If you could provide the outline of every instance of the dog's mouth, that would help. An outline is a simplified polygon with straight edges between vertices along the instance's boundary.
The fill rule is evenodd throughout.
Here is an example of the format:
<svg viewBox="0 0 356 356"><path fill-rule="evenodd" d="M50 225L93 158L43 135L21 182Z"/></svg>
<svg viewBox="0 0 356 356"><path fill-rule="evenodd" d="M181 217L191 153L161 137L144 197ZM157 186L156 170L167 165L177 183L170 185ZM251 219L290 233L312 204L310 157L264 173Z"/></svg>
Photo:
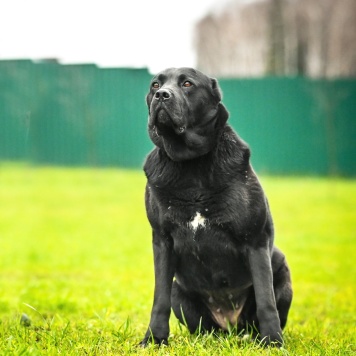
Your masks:
<svg viewBox="0 0 356 356"><path fill-rule="evenodd" d="M158 136L173 135L171 134L182 135L186 131L186 127L183 123L182 118L177 116L172 116L164 105L160 105L154 109L150 116L150 120L149 125L150 129L154 131Z"/></svg>

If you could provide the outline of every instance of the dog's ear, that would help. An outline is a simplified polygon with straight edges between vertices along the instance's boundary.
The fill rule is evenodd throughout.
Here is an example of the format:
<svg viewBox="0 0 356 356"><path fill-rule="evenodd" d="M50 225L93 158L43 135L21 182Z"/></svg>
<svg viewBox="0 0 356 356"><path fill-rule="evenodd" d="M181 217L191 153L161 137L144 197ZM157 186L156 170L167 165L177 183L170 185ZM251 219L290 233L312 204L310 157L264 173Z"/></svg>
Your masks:
<svg viewBox="0 0 356 356"><path fill-rule="evenodd" d="M215 126L215 128L220 128L224 127L229 117L229 113L225 107L222 103L219 103L218 106L218 113L217 120Z"/></svg>
<svg viewBox="0 0 356 356"><path fill-rule="evenodd" d="M218 84L218 81L214 78L210 78L213 92L215 98L217 99L218 103L218 117L215 126L215 128L220 128L224 126L228 119L229 115L229 114L224 105L220 102L222 99L222 92Z"/></svg>
<svg viewBox="0 0 356 356"><path fill-rule="evenodd" d="M220 102L222 98L222 93L220 87L219 87L217 79L213 78L210 78L211 82L211 86L213 91L214 96L217 98L218 102Z"/></svg>

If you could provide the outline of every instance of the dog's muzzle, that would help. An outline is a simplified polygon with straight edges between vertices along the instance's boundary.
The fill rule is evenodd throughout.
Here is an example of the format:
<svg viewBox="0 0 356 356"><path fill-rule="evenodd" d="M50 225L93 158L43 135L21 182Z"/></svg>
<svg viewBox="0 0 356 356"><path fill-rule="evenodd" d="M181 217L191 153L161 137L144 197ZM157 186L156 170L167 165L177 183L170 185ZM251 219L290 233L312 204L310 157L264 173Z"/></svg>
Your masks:
<svg viewBox="0 0 356 356"><path fill-rule="evenodd" d="M175 121L168 113L165 109L161 108L161 109L157 111L156 115L152 123L153 123L154 129L156 133L156 134L160 136L170 132L172 133L174 131L175 134L179 135L183 134L186 130L186 126L178 122L176 125ZM179 121L183 121L181 120L176 120Z"/></svg>
<svg viewBox="0 0 356 356"><path fill-rule="evenodd" d="M186 126L183 120L183 115L176 100L177 100L169 89L159 89L154 95L151 104L151 118L150 123L152 128L154 127L155 132L159 135L163 135L166 133L174 133L178 135L183 134L186 130Z"/></svg>

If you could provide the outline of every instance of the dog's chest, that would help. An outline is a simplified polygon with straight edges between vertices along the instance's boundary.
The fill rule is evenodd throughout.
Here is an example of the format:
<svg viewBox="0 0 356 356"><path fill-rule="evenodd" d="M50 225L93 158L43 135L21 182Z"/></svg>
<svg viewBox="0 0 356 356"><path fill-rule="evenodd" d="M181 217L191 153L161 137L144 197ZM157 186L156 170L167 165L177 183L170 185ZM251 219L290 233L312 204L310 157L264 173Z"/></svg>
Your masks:
<svg viewBox="0 0 356 356"><path fill-rule="evenodd" d="M241 249L242 245L236 233L235 224L239 217L236 213L237 199L233 199L233 194L228 190L214 189L194 186L187 189L168 190L151 187L151 201L153 205L152 214L157 219L153 222L172 238L175 253L179 261L179 266L176 272L182 283L190 288L200 290L208 290L223 287L235 288L250 283L245 267Z"/></svg>
<svg viewBox="0 0 356 356"><path fill-rule="evenodd" d="M228 182L222 179L220 175L208 171L187 170L187 172L176 171L168 176L165 176L162 172L162 177L150 178L148 182L148 211L150 218L165 231L170 233L174 230L182 230L188 233L187 229L194 234L202 233L203 231L207 231L211 228L228 230L233 225L235 230L240 225L246 214L241 214L240 211L245 212L248 203L246 187L236 177L232 177Z"/></svg>
<svg viewBox="0 0 356 356"><path fill-rule="evenodd" d="M161 200L161 210L163 219L163 223L173 224L179 227L188 229L195 233L199 230L205 229L214 223L215 223L221 210L220 204L212 199L212 194L206 191L191 190L182 196L173 195L169 196L167 200Z"/></svg>

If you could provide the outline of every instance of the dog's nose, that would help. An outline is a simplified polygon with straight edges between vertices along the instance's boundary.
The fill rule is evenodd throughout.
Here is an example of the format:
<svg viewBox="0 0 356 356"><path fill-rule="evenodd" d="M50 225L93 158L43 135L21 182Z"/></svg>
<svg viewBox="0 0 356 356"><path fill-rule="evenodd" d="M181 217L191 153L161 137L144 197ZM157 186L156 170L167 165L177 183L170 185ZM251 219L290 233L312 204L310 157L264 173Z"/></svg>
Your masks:
<svg viewBox="0 0 356 356"><path fill-rule="evenodd" d="M170 99L171 96L168 90L164 89L162 89L158 90L155 94L155 99L157 100L164 101Z"/></svg>

